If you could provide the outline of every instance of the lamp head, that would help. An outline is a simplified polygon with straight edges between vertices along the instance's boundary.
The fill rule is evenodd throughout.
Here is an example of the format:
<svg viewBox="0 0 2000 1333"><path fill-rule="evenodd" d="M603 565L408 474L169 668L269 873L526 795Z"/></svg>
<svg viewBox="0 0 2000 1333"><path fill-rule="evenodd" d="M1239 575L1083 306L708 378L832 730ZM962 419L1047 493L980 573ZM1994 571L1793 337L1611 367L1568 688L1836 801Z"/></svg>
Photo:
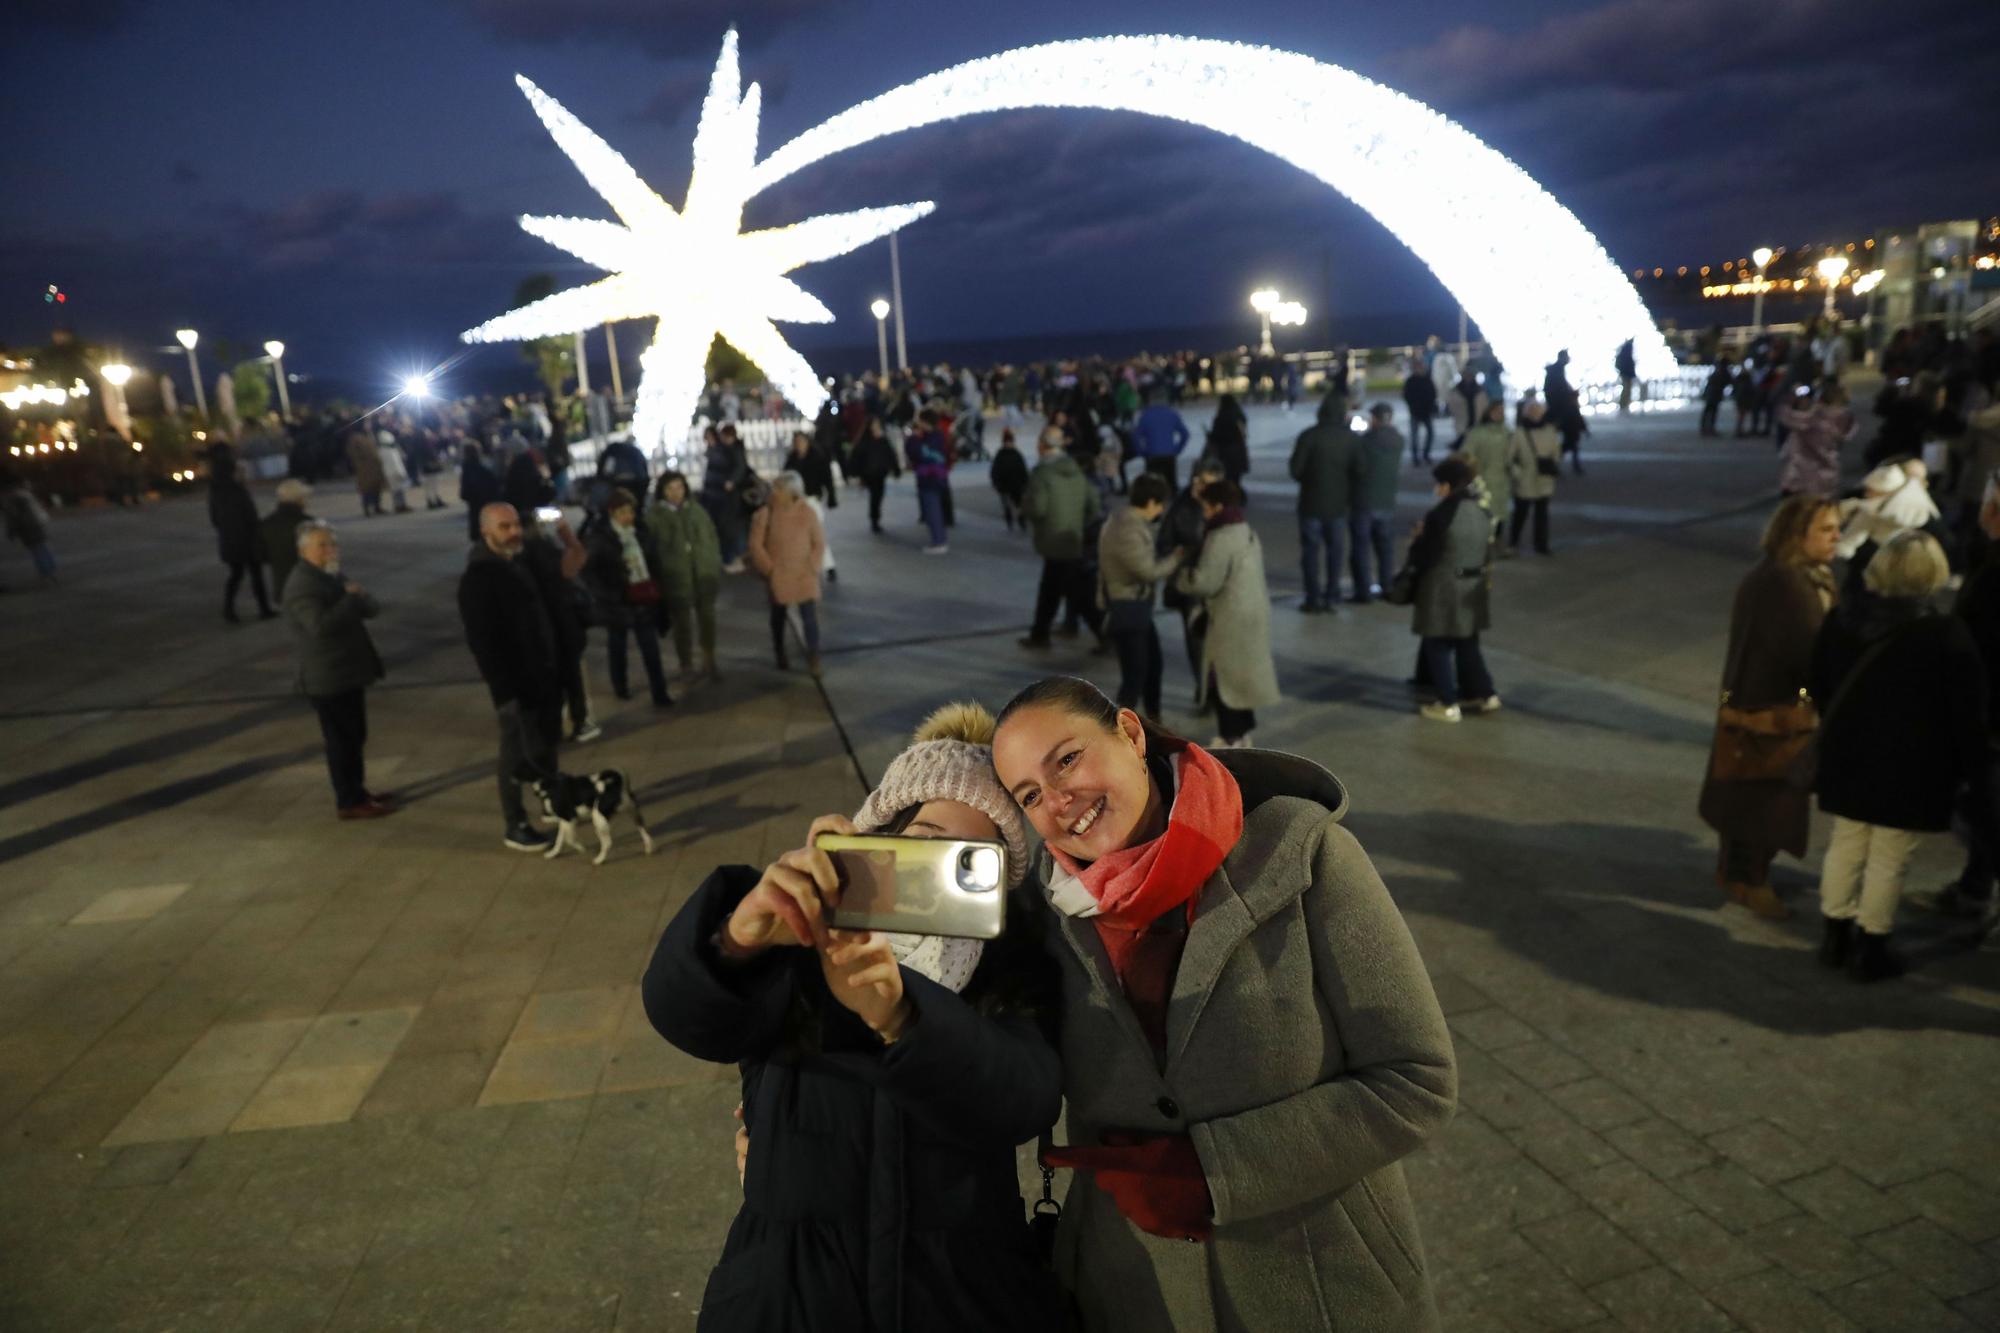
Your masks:
<svg viewBox="0 0 2000 1333"><path fill-rule="evenodd" d="M189 328L178 329L175 336L177 340L183 348L192 351L198 342L198 334L196 330Z"/></svg>
<svg viewBox="0 0 2000 1333"><path fill-rule="evenodd" d="M417 399L426 399L430 394L430 388L428 374L416 373L405 377L403 384L403 391L405 395Z"/></svg>
<svg viewBox="0 0 2000 1333"><path fill-rule="evenodd" d="M129 382L132 374L132 367L121 363L114 363L100 367L100 375L105 381L115 387L122 387Z"/></svg>
<svg viewBox="0 0 2000 1333"><path fill-rule="evenodd" d="M1281 301L1272 307L1269 312L1273 323L1283 326L1302 326L1306 323L1308 315L1307 310L1302 303L1295 301Z"/></svg>
<svg viewBox="0 0 2000 1333"><path fill-rule="evenodd" d="M1822 279L1830 285L1837 282L1850 266L1850 261L1845 255L1830 255L1817 262L1816 269Z"/></svg>
<svg viewBox="0 0 2000 1333"><path fill-rule="evenodd" d="M1752 252L1752 258L1760 271L1768 266L1771 261L1775 256L1775 252L1769 247L1759 247Z"/></svg>
<svg viewBox="0 0 2000 1333"><path fill-rule="evenodd" d="M264 349L269 356L275 360L281 359L284 354L285 346L280 340L269 340L264 345Z"/></svg>
<svg viewBox="0 0 2000 1333"><path fill-rule="evenodd" d="M871 312L878 321L886 319L891 311L890 303L885 299L877 297L870 305Z"/></svg>
<svg viewBox="0 0 2000 1333"><path fill-rule="evenodd" d="M1249 299L1250 307L1259 314L1269 314L1279 303L1279 294L1275 289L1265 288L1251 292Z"/></svg>

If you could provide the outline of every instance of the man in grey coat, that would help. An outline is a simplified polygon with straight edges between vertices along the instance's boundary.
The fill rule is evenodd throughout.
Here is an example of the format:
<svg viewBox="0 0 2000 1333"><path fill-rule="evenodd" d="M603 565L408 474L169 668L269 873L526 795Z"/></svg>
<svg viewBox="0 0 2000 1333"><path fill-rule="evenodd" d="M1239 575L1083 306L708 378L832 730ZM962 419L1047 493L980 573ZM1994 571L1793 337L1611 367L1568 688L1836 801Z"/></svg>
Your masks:
<svg viewBox="0 0 2000 1333"><path fill-rule="evenodd" d="M1289 462L1290 476L1299 483L1298 516L1305 597L1300 607L1303 612L1332 614L1340 597L1340 569L1352 502L1364 461L1359 441L1346 421L1345 398L1336 392L1328 394L1319 406L1316 424L1299 435ZM1357 592L1366 588L1357 577Z"/></svg>
<svg viewBox="0 0 2000 1333"><path fill-rule="evenodd" d="M338 541L330 523L310 519L298 526L294 542L299 561L285 582L282 607L299 643L299 684L319 716L339 819L373 819L394 813L393 799L370 793L364 784L364 749L367 737L365 690L385 673L364 621L378 614L379 604L356 583L341 576Z"/></svg>
<svg viewBox="0 0 2000 1333"><path fill-rule="evenodd" d="M1102 495L1056 438L1046 431L1038 446L1039 460L1031 475L1024 508L1036 551L1044 561L1031 632L1018 643L1028 648L1047 648L1057 606L1066 602L1072 614L1089 624L1101 650L1107 647L1096 591L1086 560L1086 532L1102 513Z"/></svg>

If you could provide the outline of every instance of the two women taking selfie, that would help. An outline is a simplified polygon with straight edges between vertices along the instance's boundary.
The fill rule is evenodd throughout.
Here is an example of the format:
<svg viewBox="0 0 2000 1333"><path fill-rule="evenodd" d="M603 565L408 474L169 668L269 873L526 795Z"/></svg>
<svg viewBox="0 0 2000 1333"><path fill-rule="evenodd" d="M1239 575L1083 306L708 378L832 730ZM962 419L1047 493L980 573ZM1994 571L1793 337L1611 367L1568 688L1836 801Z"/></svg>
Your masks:
<svg viewBox="0 0 2000 1333"><path fill-rule="evenodd" d="M851 823L832 815L815 821L806 844L765 869L720 867L671 923L644 981L647 1013L663 1036L695 1056L741 1064L748 1147L744 1200L702 1304L703 1329L1431 1329L1438 1323L1401 1160L1450 1118L1457 1084L1446 1025L1406 925L1359 844L1339 825L1348 801L1338 781L1310 760L1252 749L1213 754L1119 709L1087 682L1058 676L1024 689L994 722L974 706L954 706L925 725ZM1006 849L1005 929L990 942L831 930L843 888L819 835L853 830L996 842ZM1074 1171L1049 1267L1030 1241L1013 1148L1054 1130L1060 1102L1068 1113L1046 1163ZM1030 864L1025 826L1043 843Z"/></svg>

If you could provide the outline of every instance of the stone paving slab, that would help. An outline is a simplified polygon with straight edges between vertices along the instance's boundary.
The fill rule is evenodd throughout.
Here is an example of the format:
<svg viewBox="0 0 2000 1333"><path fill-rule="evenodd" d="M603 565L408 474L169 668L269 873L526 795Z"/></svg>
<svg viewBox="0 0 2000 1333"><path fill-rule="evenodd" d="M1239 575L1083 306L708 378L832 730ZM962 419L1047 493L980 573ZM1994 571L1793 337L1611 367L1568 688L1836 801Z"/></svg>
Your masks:
<svg viewBox="0 0 2000 1333"><path fill-rule="evenodd" d="M198 503L61 518L62 589L0 599L0 636L47 669L0 678L0 1329L689 1328L737 1195L729 1143L735 1072L674 1053L645 1025L635 988L658 931L713 865L763 862L795 843L812 814L850 809L923 712L953 694L998 702L1038 671L1104 672L1076 643L1034 657L1016 650L1035 570L971 468L963 475L951 557L923 562L908 486L891 493L888 534L873 540L851 504L829 523L843 576L825 595L825 682L771 671L759 591L746 579L724 585L724 683L692 692L665 718L611 699L597 646L589 662L607 736L572 758L629 769L656 834L655 857L622 842L605 868L506 855L496 844L489 711L449 609L464 528L458 513L364 520L337 488L312 503L341 526L350 571L382 593L388 682L371 694L371 782L403 791L407 809L369 826L332 820L311 713L293 696L283 627L212 621L213 547ZM1278 478L1298 417L1256 409L1253 511L1273 582L1273 642L1287 699L1260 714L1259 740L1327 762L1351 788L1350 825L1375 858L1422 946L1461 1057L1462 1112L1407 1164L1448 1328L1994 1328L2000 1301L2000 1171L1990 1132L2000 975L1919 920L1927 960L1906 983L1862 990L1815 968L1812 913L1775 925L1716 903L1710 840L1693 815L1730 588L1749 557L1772 472L1768 445L1702 442L1675 416L1599 423L1587 478L1559 482L1556 558L1502 564L1489 651L1508 709L1452 729L1418 721L1401 684L1414 650L1404 613L1379 606L1297 617L1297 543ZM1185 663L1167 619L1168 722L1192 728ZM1942 878L1955 853L1942 838L1920 852L1915 879ZM1809 901L1816 858L1781 869L1780 891ZM85 597L89 618L50 611L55 598ZM1413 472L1403 518L1423 501Z"/></svg>

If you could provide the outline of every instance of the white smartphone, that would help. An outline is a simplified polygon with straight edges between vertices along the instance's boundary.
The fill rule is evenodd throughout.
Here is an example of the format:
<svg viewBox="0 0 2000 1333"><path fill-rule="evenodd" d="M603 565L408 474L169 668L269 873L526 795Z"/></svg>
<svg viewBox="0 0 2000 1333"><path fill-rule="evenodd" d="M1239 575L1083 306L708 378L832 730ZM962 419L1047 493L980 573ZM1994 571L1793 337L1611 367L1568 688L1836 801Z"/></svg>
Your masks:
<svg viewBox="0 0 2000 1333"><path fill-rule="evenodd" d="M546 524L554 524L560 522L563 517L561 509L553 506L543 506L535 509L534 516L538 522Z"/></svg>
<svg viewBox="0 0 2000 1333"><path fill-rule="evenodd" d="M815 845L829 854L841 884L841 901L828 918L835 928L994 940L1003 932L1005 908L1006 851L1002 843L907 837L823 834Z"/></svg>

